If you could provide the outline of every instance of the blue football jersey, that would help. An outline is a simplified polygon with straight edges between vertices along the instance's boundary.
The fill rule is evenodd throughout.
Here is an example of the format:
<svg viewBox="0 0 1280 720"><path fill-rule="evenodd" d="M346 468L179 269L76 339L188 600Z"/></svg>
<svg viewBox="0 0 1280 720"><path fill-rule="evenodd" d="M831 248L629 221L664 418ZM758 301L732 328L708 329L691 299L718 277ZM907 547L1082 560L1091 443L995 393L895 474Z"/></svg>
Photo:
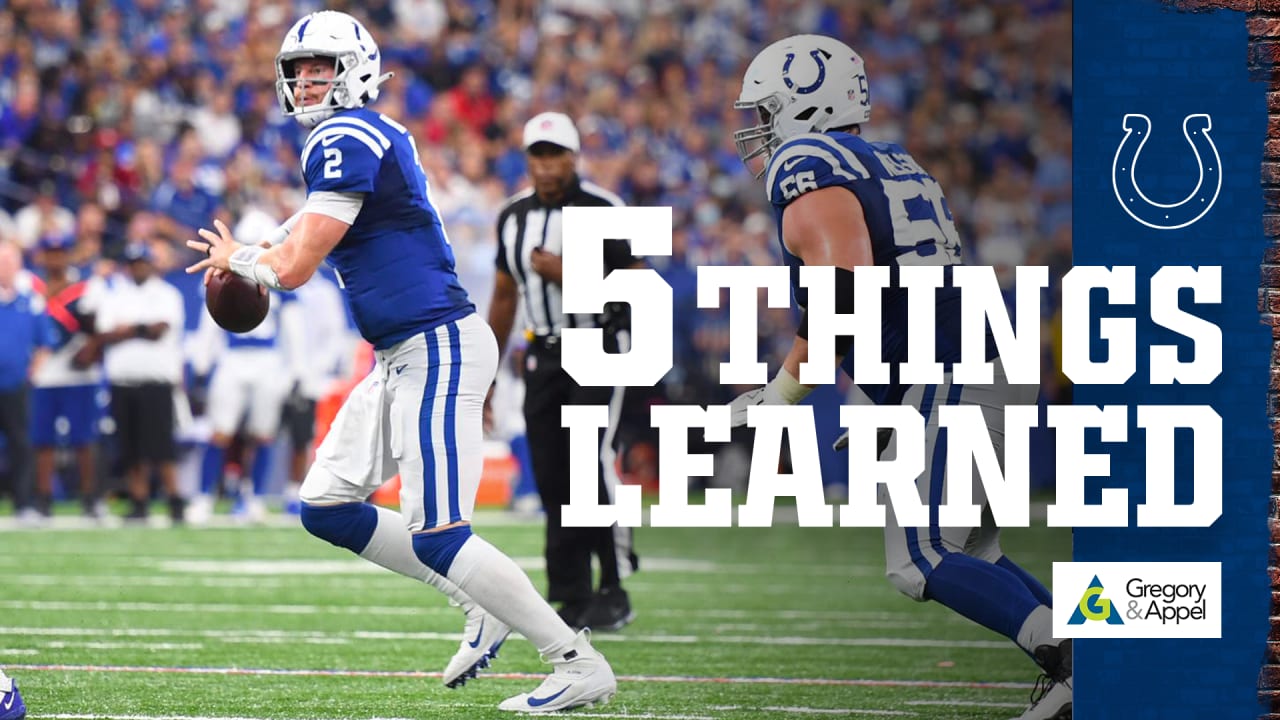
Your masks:
<svg viewBox="0 0 1280 720"><path fill-rule="evenodd" d="M782 238L782 216L789 204L806 192L832 186L844 187L858 199L867 223L875 265L889 266L894 276L898 267L914 265L961 265L961 242L941 186L901 146L891 143L872 143L846 132L798 134L780 146L772 155L766 172L768 197L774 209L780 242ZM903 388L897 386L897 364L907 361L908 312L907 291L890 288L883 293L882 359L891 365L891 386L860 385L876 402L899 402ZM947 285L937 291L936 361L948 364L960 360L960 290L950 287L949 272ZM804 263L783 245L782 252L791 270L793 293L799 305L807 305L807 291L799 285L799 268ZM994 357L994 345L988 331L987 359ZM853 377L851 350L843 367Z"/></svg>
<svg viewBox="0 0 1280 720"><path fill-rule="evenodd" d="M432 204L414 140L405 127L377 112L363 108L341 111L312 130L302 151L301 162L308 192L363 192L364 205L345 236L327 258L335 269L359 331L376 349L385 349L409 337L475 312L455 273L455 259L437 211Z"/></svg>

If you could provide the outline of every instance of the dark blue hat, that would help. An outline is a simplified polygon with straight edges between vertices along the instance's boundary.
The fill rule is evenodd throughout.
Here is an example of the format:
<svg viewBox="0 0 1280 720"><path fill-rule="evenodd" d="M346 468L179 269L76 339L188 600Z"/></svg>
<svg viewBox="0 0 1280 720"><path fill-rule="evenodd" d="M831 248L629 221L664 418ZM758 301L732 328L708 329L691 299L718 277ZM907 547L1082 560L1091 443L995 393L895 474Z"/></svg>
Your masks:
<svg viewBox="0 0 1280 720"><path fill-rule="evenodd" d="M75 240L73 236L69 234L50 233L43 236L39 239L37 245L38 249L46 251L70 251L75 245Z"/></svg>

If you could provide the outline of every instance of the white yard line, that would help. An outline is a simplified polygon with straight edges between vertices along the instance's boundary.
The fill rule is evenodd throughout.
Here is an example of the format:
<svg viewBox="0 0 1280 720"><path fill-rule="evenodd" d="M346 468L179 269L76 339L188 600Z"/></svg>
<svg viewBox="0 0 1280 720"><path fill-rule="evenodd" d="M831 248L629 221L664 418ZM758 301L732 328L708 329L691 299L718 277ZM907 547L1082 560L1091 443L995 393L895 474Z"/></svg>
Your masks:
<svg viewBox="0 0 1280 720"><path fill-rule="evenodd" d="M38 664L9 664L6 669L16 676L21 671L137 673L146 674L195 674L292 677L372 677L395 678L439 678L441 672L352 670L149 666ZM1030 690L1031 683L942 681L882 679L796 678L746 677L732 676L722 677L690 676L618 675L618 681L641 683L723 684L765 685L912 688ZM543 679L546 675L535 673L486 673L485 678L521 680Z"/></svg>
<svg viewBox="0 0 1280 720"><path fill-rule="evenodd" d="M914 700L902 702L904 705L917 706L928 706L951 707L959 706L970 707L981 707L1004 708L1024 710L1027 709L1029 702L994 702L972 701L944 700Z"/></svg>
<svg viewBox="0 0 1280 720"><path fill-rule="evenodd" d="M106 718L117 720L266 720L268 719L245 716L213 716L112 714L102 713L86 714L60 713L48 714L30 713L26 716L35 720L100 720ZM571 717L614 718L621 720L716 720L713 716L701 715L637 713L615 713L574 711ZM460 708L479 708L479 705L451 705ZM381 718L375 717L370 720L409 720L400 718ZM561 713L554 713L550 716L561 716ZM314 718L309 718L305 720L321 720Z"/></svg>
<svg viewBox="0 0 1280 720"><path fill-rule="evenodd" d="M184 650L201 650L206 646L202 643L161 643L127 642L77 641L59 641L40 642L41 648L52 649L77 649L114 650L118 649L131 650L163 651Z"/></svg>
<svg viewBox="0 0 1280 720"><path fill-rule="evenodd" d="M342 605L160 602L142 601L76 601L43 599L39 600L0 600L0 609L63 612L160 612L205 614L322 615L389 616L417 617L427 615L456 615L459 610L438 604L410 605ZM932 624L909 614L883 613L807 613L800 611L769 611L745 612L698 609L668 609L644 611L654 616L688 619L760 619L758 624L743 623L740 631L754 632L771 630L770 626L779 622L807 621L845 627L895 629L928 627ZM435 600L432 596L423 594L426 600Z"/></svg>
<svg viewBox="0 0 1280 720"><path fill-rule="evenodd" d="M768 706L762 707L740 706L708 706L708 710L735 712L765 712L773 714L792 714L847 717L869 716L916 717L916 713L900 711L856 708L821 708L794 706Z"/></svg>
<svg viewBox="0 0 1280 720"><path fill-rule="evenodd" d="M270 575L384 574L387 570L353 556L337 559L291 558L260 558L248 559L146 555L121 555L113 545L101 550L87 546L73 551L34 551L18 556L0 556L0 566L22 565L27 566L55 558L83 562L84 558L93 557L98 567L145 566L160 572L175 573L233 575ZM764 563L735 563L676 557L645 557L645 573L680 573L698 575L712 574L737 576L788 577L793 576L843 578L883 572L882 565L861 563L839 564L806 564L780 565ZM525 570L540 571L545 569L544 557L539 556L513 556L514 560Z"/></svg>
<svg viewBox="0 0 1280 720"><path fill-rule="evenodd" d="M456 642L462 638L458 633L386 631L305 631L230 629L209 630L150 628L18 627L0 627L0 635L141 637L197 637L226 642L328 641L339 644L355 640L426 641L435 640ZM609 635L604 633L594 636L594 640L607 643L686 644L715 644L804 647L895 647L956 649L960 648L1003 649L1009 647L1006 641L978 640L950 640L882 637L856 638L738 635L688 635L654 634Z"/></svg>

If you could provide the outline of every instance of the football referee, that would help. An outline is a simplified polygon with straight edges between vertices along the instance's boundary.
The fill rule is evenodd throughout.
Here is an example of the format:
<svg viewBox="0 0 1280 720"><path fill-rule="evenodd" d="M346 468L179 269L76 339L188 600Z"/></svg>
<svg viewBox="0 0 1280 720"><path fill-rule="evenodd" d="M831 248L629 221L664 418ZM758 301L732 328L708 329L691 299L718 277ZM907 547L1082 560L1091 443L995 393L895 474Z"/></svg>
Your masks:
<svg viewBox="0 0 1280 720"><path fill-rule="evenodd" d="M629 342L625 304L598 315L564 314L561 295L562 211L565 206L622 206L618 196L578 177L576 168L580 142L574 123L565 114L548 112L533 117L524 127L523 141L532 188L512 197L500 212L497 224L498 247L494 288L488 321L498 339L500 356L505 350L521 299L524 303L529 343L523 370L526 390L523 409L536 484L547 519L545 556L548 578L548 601L560 604L559 613L569 626L599 630L619 630L635 617L620 581L638 567L629 527L583 528L562 526L561 506L569 502L569 434L560 421L563 405L608 405L612 422L600 435L600 502L611 502L618 479L615 466L617 421L622 408L623 388L581 387L562 369L560 335L564 328L603 328L607 352L624 352ZM643 266L625 240L605 240L605 270ZM597 558L601 569L600 585L593 593L592 557Z"/></svg>

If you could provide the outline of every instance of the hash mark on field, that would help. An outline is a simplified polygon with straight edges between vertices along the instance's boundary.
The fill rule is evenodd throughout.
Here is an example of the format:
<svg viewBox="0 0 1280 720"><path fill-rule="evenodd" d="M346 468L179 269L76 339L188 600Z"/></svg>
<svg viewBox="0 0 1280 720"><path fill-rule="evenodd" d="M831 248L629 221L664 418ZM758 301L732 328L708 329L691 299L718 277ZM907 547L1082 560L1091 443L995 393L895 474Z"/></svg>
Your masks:
<svg viewBox="0 0 1280 720"><path fill-rule="evenodd" d="M206 674L232 676L346 677L405 678L440 678L441 672L417 671L297 669L95 665L43 664L9 664L5 671L103 672L157 674ZM644 675L618 675L618 681L639 683L724 684L809 686L866 687L953 689L992 689L1027 690L1033 687L1031 683L1019 682L985 682L872 679L746 677L663 676ZM517 680L545 680L545 673L485 673L486 678Z"/></svg>

